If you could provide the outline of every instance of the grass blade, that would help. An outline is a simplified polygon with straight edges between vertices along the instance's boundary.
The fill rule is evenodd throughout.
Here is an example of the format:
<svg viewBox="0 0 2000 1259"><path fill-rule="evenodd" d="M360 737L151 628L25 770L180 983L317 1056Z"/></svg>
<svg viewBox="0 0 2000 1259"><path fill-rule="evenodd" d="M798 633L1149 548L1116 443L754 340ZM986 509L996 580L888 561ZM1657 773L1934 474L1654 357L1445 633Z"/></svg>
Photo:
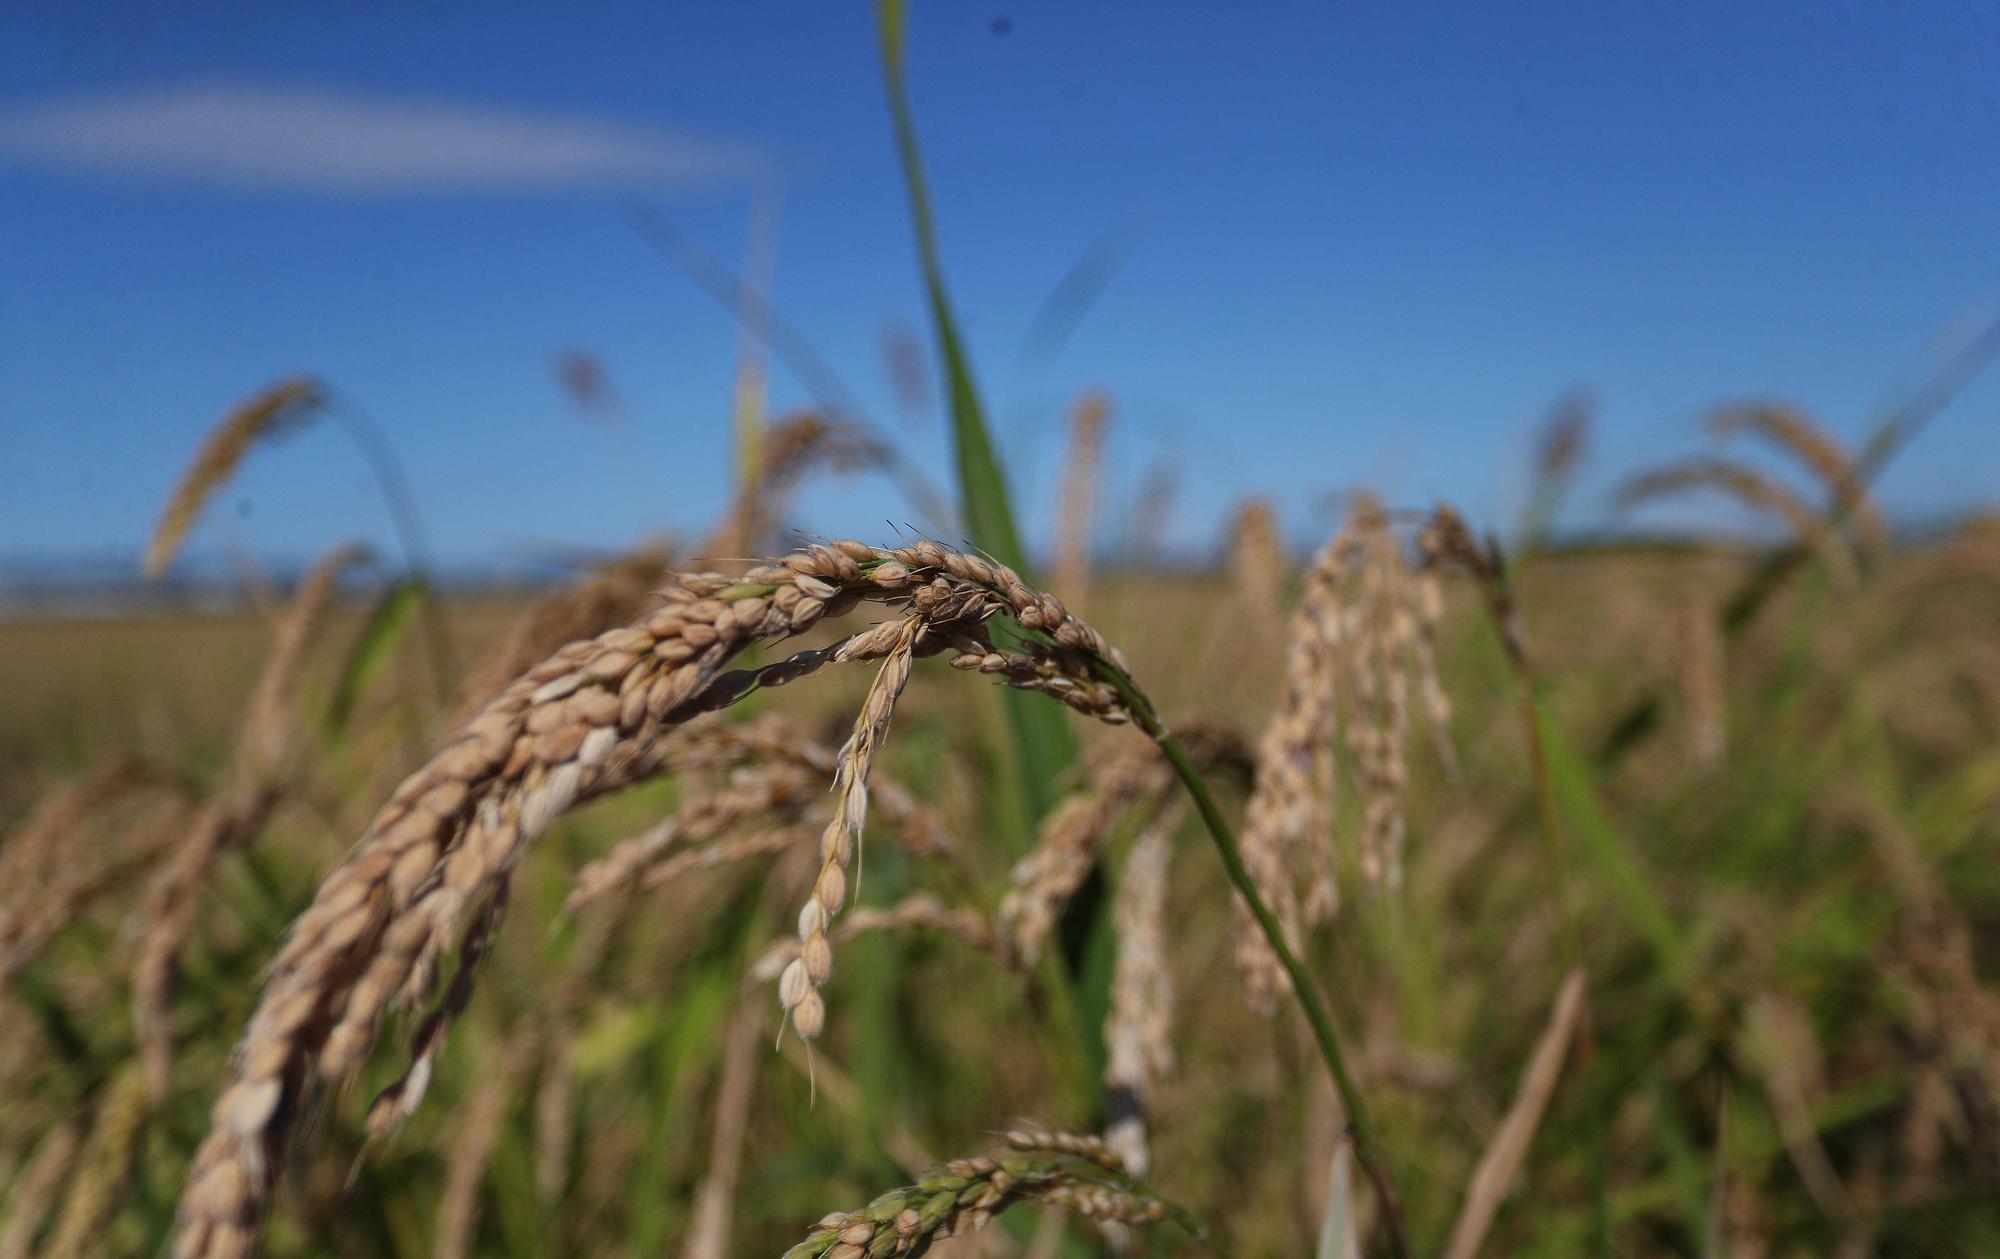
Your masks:
<svg viewBox="0 0 2000 1259"><path fill-rule="evenodd" d="M1011 507L1004 475L995 454L970 362L951 309L937 247L934 223L904 75L904 7L900 0L880 0L877 10L886 86L934 333L948 383L957 472L965 526L974 542L991 556L1026 576L1029 571ZM1008 693L1001 697L1014 747L1017 789L1024 799L1030 820L1039 818L1053 802L1053 785L1075 755L1075 742L1061 712L1024 694ZM1025 851L1025 835L1016 840Z"/></svg>
<svg viewBox="0 0 2000 1259"><path fill-rule="evenodd" d="M1445 1252L1446 1259L1474 1259L1503 1200L1521 1166L1555 1088L1562 1065L1575 1035L1585 998L1586 976L1581 969L1572 969L1566 977L1507 1114L1479 1162Z"/></svg>

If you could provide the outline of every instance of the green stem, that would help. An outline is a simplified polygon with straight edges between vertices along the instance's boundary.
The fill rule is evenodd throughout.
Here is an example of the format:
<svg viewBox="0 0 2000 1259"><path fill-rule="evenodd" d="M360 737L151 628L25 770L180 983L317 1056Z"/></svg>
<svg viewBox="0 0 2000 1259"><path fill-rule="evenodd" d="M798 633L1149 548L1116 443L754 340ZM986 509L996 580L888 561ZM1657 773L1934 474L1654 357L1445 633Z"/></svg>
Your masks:
<svg viewBox="0 0 2000 1259"><path fill-rule="evenodd" d="M1285 971L1345 1109L1356 1155L1382 1202L1394 1253L1404 1259L1411 1254L1400 1205L1387 1176L1381 1147L1359 1091L1345 1061L1334 1026L1313 979L1286 942L1279 923L1261 895L1244 864L1232 828L1201 775L1181 744L1164 726L1150 702L1125 673L1105 660L1092 660L1097 672L1119 693L1139 726L1161 749L1201 816L1230 880L1244 900Z"/></svg>

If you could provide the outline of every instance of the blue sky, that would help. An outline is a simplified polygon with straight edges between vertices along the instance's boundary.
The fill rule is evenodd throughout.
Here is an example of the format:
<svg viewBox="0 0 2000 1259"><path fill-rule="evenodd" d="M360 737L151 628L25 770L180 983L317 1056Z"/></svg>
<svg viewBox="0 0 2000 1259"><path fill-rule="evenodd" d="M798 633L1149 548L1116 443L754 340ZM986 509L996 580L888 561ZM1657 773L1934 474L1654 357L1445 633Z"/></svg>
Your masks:
<svg viewBox="0 0 2000 1259"><path fill-rule="evenodd" d="M1844 436L1864 432L1899 384L2000 308L2000 12L1983 5L1629 5L914 4L910 76L951 278L1032 538L1046 535L1066 399L1093 385L1117 399L1105 532L1156 460L1180 471L1175 541L1198 545L1243 492L1270 491L1303 541L1327 493L1367 482L1403 503L1445 497L1503 523L1518 500L1529 435L1552 399L1581 384L1599 400L1595 469L1572 523L1603 518L1602 489L1637 463L1697 449L1702 411L1726 397L1792 397ZM940 417L899 418L881 346L890 329L923 330L920 296L867 5L682 4L160 5L24 1L0 10L0 557L134 557L188 452L229 403L287 371L320 372L392 430L446 561L498 565L671 529L693 534L721 508L737 333L731 319L634 233L620 209L644 200L732 266L742 261L754 187L779 190L775 299L919 463L944 476L947 440ZM346 536L389 538L363 464L334 430L262 451L195 543L212 554L229 531L270 555L299 557ZM2000 382L1971 388L1882 483L1891 508L1907 516L1990 502L2000 453ZM1077 332L1051 361L1021 351L1036 311L1075 260L1108 237L1126 260ZM874 535L911 513L882 481L814 489L797 514L816 529ZM550 366L569 348L603 361L626 423L581 420ZM773 405L802 404L807 394L775 366Z"/></svg>

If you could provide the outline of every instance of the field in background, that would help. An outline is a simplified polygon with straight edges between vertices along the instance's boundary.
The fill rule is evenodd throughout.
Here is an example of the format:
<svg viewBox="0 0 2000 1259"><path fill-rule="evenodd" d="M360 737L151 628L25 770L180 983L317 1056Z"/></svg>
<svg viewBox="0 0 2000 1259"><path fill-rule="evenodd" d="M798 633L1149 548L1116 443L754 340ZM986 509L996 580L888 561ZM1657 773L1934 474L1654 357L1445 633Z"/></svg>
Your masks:
<svg viewBox="0 0 2000 1259"><path fill-rule="evenodd" d="M1590 1064L1569 1063L1486 1252L1571 1255L1607 1232L1618 1254L1975 1253L2000 1241L2000 1018L1981 966L2000 923L2000 739L2000 540L1977 528L1898 556L1849 590L1808 569L1725 650L1691 640L1754 569L1757 556L1667 549L1539 555L1515 574L1527 640L1589 797L1563 799L1568 877L1590 972ZM831 1024L810 1065L796 1041L773 1053L775 1002L743 969L788 923L811 864L791 859L693 872L619 915L618 947L578 964L579 925L557 913L572 874L592 856L671 811L674 786L642 788L562 823L525 868L512 916L426 1105L406 1131L363 1154L356 1113L397 1052L319 1114L280 1204L271 1254L430 1254L454 1227L467 1254L658 1253L681 1248L717 1156L718 1099L741 1095L730 1253L779 1253L826 1209L863 1202L931 1160L983 1148L1011 1120L1094 1127L1103 1101L1043 980L927 932L846 943L829 995ZM1407 877L1396 893L1355 892L1313 950L1388 1150L1420 1252L1435 1254L1540 1033L1564 970L1562 929L1507 672L1467 583L1454 582L1441 640L1458 774L1413 744ZM1294 1018L1251 1013L1231 963L1229 898L1196 828L1177 830L1169 900L1175 1063L1151 1103L1154 1187L1207 1221L1230 1255L1309 1253L1326 1213L1336 1112ZM209 1095L280 931L395 777L435 739L420 653L404 650L252 849L220 868L184 969L175 1093L139 1132L92 1253L152 1253L161 1243ZM0 625L6 706L0 813L14 821L64 776L123 754L199 791L225 764L269 634L248 615ZM16 1228L38 1149L77 1124L81 1178L131 1046L124 986L134 894L113 889L80 911L10 986L0 1157ZM1099 573L1085 608L1168 712L1255 732L1278 694L1284 623L1248 606L1237 574L1125 576ZM920 664L882 768L936 806L963 846L964 870L943 873L876 834L867 856L860 902L885 906L921 888L992 911L1012 857L987 823L999 719L990 684ZM861 687L839 676L759 700L837 741ZM506 604L445 606L462 657L490 649L518 614ZM310 708L362 624L351 605L330 622L305 688ZM489 1142L469 1187L452 1188L470 1126ZM1064 965L1085 972L1103 941L1068 939ZM996 1229L984 1253L1012 1253L1036 1239ZM1620 726L1649 695L1665 700L1642 731ZM116 845L111 817L66 842ZM1190 1251L1186 1240L1155 1232L1156 1254ZM1063 1254L1100 1245L1072 1226ZM1663 914L1669 946L1651 933L1646 907Z"/></svg>
<svg viewBox="0 0 2000 1259"><path fill-rule="evenodd" d="M1107 398L1077 399L1048 563L1022 584L1027 556L944 277L903 69L902 4L879 0L882 63L924 286L955 483L932 486L779 311L655 215L631 223L743 322L728 511L677 553L644 547L550 593L514 600L441 598L393 441L360 403L314 375L280 379L221 419L167 499L142 567L160 578L243 460L300 424L339 425L366 458L394 522L394 549L334 548L289 591L247 576L245 612L0 621L0 1258L651 1255L980 1256L1760 1256L2000 1254L2000 532L1989 519L1897 539L1869 493L1875 476L2000 350L2000 323L1981 329L1918 379L1854 451L1782 400L1738 401L1708 416L1705 453L1628 473L1620 506L1693 493L1724 498L1771 529L1753 539L1559 548L1549 543L1588 436L1580 397L1550 416L1523 520L1466 524L1444 505L1376 503L1322 450L1347 519L1313 558L1287 553L1270 503L1246 500L1205 568L1169 571L1147 561L1174 509L1167 480L1135 495L1113 546L1102 527ZM809 477L875 474L888 512L984 550L809 548L782 565L668 579L691 556L765 556L798 544L793 494ZM765 342L817 400L790 417L764 414ZM564 375L586 409L598 379L581 358Z"/></svg>

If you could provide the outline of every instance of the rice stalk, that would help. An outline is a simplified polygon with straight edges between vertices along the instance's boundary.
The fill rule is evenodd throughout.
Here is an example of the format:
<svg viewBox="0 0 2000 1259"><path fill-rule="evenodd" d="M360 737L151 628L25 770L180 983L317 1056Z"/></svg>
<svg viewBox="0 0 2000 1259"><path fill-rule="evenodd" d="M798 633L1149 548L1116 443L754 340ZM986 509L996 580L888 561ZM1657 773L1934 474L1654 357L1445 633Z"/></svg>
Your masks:
<svg viewBox="0 0 2000 1259"><path fill-rule="evenodd" d="M1587 452L1594 400L1585 390L1571 389L1558 398L1535 433L1531 478L1527 506L1521 532L1521 550L1534 550L1544 542L1569 493Z"/></svg>
<svg viewBox="0 0 2000 1259"><path fill-rule="evenodd" d="M1509 1193L1552 1096L1563 1062L1575 1037L1586 999L1587 977L1582 969L1572 969L1565 977L1505 1118L1481 1155L1444 1252L1445 1259L1472 1259L1478 1252L1502 1202Z"/></svg>
<svg viewBox="0 0 2000 1259"><path fill-rule="evenodd" d="M453 725L469 720L492 695L567 643L595 636L638 617L654 603L654 590L667 575L671 549L662 544L639 547L597 568L594 572L536 600L513 621L499 641L475 664Z"/></svg>
<svg viewBox="0 0 2000 1259"><path fill-rule="evenodd" d="M1620 507L1629 508L1654 499L1701 489L1719 490L1751 509L1780 517L1793 532L1799 544L1822 561L1833 580L1849 587L1858 575L1852 551L1822 516L1782 484L1749 467L1723 458L1695 457L1646 472L1627 481L1616 496Z"/></svg>
<svg viewBox="0 0 2000 1259"><path fill-rule="evenodd" d="M1708 417L1707 426L1713 436L1723 440L1743 432L1758 435L1797 458L1824 485L1840 515L1855 525L1864 551L1878 560L1890 553L1890 533L1861 470L1839 440L1798 408L1786 404L1752 403L1724 407Z"/></svg>
<svg viewBox="0 0 2000 1259"><path fill-rule="evenodd" d="M0 1227L0 1259L32 1259L34 1244L73 1169L85 1135L85 1124L78 1119L52 1126L35 1146L35 1151L15 1177L8 1195L4 1229Z"/></svg>
<svg viewBox="0 0 2000 1259"><path fill-rule="evenodd" d="M132 863L106 861L98 847L79 842L84 829L103 808L149 784L149 775L137 762L121 758L109 761L68 780L42 795L28 815L0 843L0 980L17 975L84 902ZM140 853L137 860L150 860L149 854Z"/></svg>
<svg viewBox="0 0 2000 1259"><path fill-rule="evenodd" d="M1332 778L1323 771L1337 725L1340 652L1345 632L1339 592L1359 553L1359 540L1345 527L1316 553L1306 570L1302 595L1287 628L1285 688L1278 708L1258 736L1253 790L1244 815L1241 840L1243 862L1294 949L1303 938L1305 917L1296 871L1330 865L1307 851L1317 837L1330 837ZM1268 1013L1288 985L1274 952L1245 906L1239 913L1235 955L1252 1007ZM1337 886L1328 873L1315 877L1313 900L1320 917L1330 917L1338 902Z"/></svg>
<svg viewBox="0 0 2000 1259"><path fill-rule="evenodd" d="M563 909L572 914L617 889L662 887L690 866L715 863L683 849L687 844L713 840L750 820L763 819L772 825L795 822L824 796L823 782L837 775L837 754L804 736L786 719L769 716L739 725L699 723L688 728L690 739L669 757L671 767L683 773L712 765L728 767L726 776L714 786L686 790L677 812L643 833L619 842L577 872ZM949 850L948 833L935 811L915 799L905 786L876 774L870 780L870 808L888 819L895 839L914 854L927 855ZM656 872L659 862L678 862L671 871Z"/></svg>
<svg viewBox="0 0 2000 1259"><path fill-rule="evenodd" d="M164 1098L171 1088L173 1039L170 1015L175 979L181 955L196 927L203 888L215 864L229 852L251 842L281 798L301 726L296 695L307 649L333 604L339 578L348 568L367 561L366 549L349 543L324 555L302 579L257 682L223 786L204 807L181 842L154 873L143 898L133 981L134 1028L153 1098Z"/></svg>
<svg viewBox="0 0 2000 1259"><path fill-rule="evenodd" d="M1288 566L1280 534L1276 507L1268 498L1254 497L1241 502L1232 515L1228 530L1228 570L1239 599L1253 620L1268 624L1281 617Z"/></svg>
<svg viewBox="0 0 2000 1259"><path fill-rule="evenodd" d="M756 1069L764 1022L764 1007L758 1002L743 1002L731 1017L722 1052L722 1069L715 1089L716 1099L708 1168L697 1186L688 1236L682 1250L682 1259L726 1259L730 1252L733 1212L750 1107L754 1096Z"/></svg>
<svg viewBox="0 0 2000 1259"><path fill-rule="evenodd" d="M126 885L131 876L153 865L187 827L188 805L176 794L162 790L136 804L145 811L130 819L120 818L123 843L112 845L86 842L87 832L67 828L50 836L64 845L60 865L39 885L26 885L0 912L0 982L14 979L30 966L53 939L78 920L93 902Z"/></svg>
<svg viewBox="0 0 2000 1259"><path fill-rule="evenodd" d="M1056 588L1064 591L1072 603L1088 603L1095 501L1102 467L1105 433L1110 413L1108 400L1100 393L1091 390L1078 399L1071 416L1068 451L1063 462L1056 528L1056 560L1053 577Z"/></svg>
<svg viewBox="0 0 2000 1259"><path fill-rule="evenodd" d="M479 1223L481 1189L519 1084L534 1056L534 1037L517 1038L482 1075L453 1127L432 1252L435 1259L464 1259L471 1254Z"/></svg>
<svg viewBox="0 0 2000 1259"><path fill-rule="evenodd" d="M866 934L919 929L954 939L977 951L987 953L1004 964L1012 965L1013 957L1007 941L984 915L970 906L948 905L930 892L912 893L890 906L855 906L843 915L831 934L834 941L845 942ZM797 939L782 939L774 942L749 966L745 977L751 982L767 982L777 979L791 962L800 956L803 947Z"/></svg>
<svg viewBox="0 0 2000 1259"><path fill-rule="evenodd" d="M175 486L148 543L143 560L144 575L157 579L169 566L199 514L217 489L232 477L245 456L258 442L290 433L310 420L322 409L328 397L319 382L308 376L287 377L239 404L212 429Z"/></svg>
<svg viewBox="0 0 2000 1259"><path fill-rule="evenodd" d="M104 1233L122 1204L151 1117L152 1105L143 1071L128 1066L104 1086L87 1141L79 1156L49 1243L40 1253L44 1259L77 1259L103 1253Z"/></svg>
<svg viewBox="0 0 2000 1259"><path fill-rule="evenodd" d="M861 846L868 808L868 782L876 750L886 735L895 705L907 683L925 627L922 617L911 615L896 623L884 623L876 632L889 640L881 665L855 720L853 732L839 753L835 779L836 805L821 838L819 871L796 928L802 951L779 978L779 999L792 1028L804 1039L815 1040L824 1024L824 1003L818 992L830 979L833 957L827 928L847 902L847 872Z"/></svg>
<svg viewBox="0 0 2000 1259"><path fill-rule="evenodd" d="M791 498L804 478L821 469L844 475L871 469L890 471L894 462L885 444L858 427L811 410L766 424L754 446L755 456L720 524L701 545L701 555L735 557L756 553L770 543Z"/></svg>
<svg viewBox="0 0 2000 1259"><path fill-rule="evenodd" d="M1751 1049L1751 1060L1761 1077L1787 1154L1817 1207L1832 1220L1851 1221L1855 1208L1819 1137L1812 1110L1825 1094L1824 1062L1807 1012L1788 996L1768 987L1751 999L1745 1011L1746 1032Z"/></svg>
<svg viewBox="0 0 2000 1259"><path fill-rule="evenodd" d="M1093 1219L1132 1225L1149 1224L1172 1218L1187 1227L1187 1218L1130 1178L1088 1156L1041 1143L1046 1140L1073 1142L1076 1149L1102 1149L1095 1139L1021 1135L1029 1141L1010 1155L953 1160L919 1177L914 1185L885 1193L857 1212L836 1212L822 1218L804 1241L785 1252L785 1259L859 1259L863 1257L924 1255L935 1241L979 1232L998 1213L1023 1201L1053 1205Z"/></svg>
<svg viewBox="0 0 2000 1259"><path fill-rule="evenodd" d="M984 644L975 663L1012 685L1035 688L1112 721L1127 713L1090 674L1096 660L1122 670L1119 653L1051 596L1032 590L1006 567L927 542L888 551L853 542L813 547L735 577L685 574L663 594L663 605L641 621L565 648L505 689L438 755L404 781L293 926L274 964L183 1192L177 1255L241 1255L260 1229L288 1133L316 1084L340 1084L364 1061L400 988L404 1005L416 1005L429 989L418 960L438 955L466 910L484 901L495 918L508 875L527 848L572 806L645 780L663 764L669 733L701 712L731 703L750 689L809 675L843 652L827 648L756 670L724 673L729 660L754 643L792 636L863 601L902 607L936 630L937 645ZM979 623L1002 615L1037 637L1015 653L991 651ZM388 1120L407 1112L401 1098L422 1095L420 1073L373 1109ZM435 1014L448 1017L478 955L463 953L452 996ZM441 1021L419 1037L418 1074L442 1033ZM896 639L874 643L887 655Z"/></svg>
<svg viewBox="0 0 2000 1259"><path fill-rule="evenodd" d="M1678 605L1673 618L1674 665L1678 681L1684 746L1692 765L1712 770L1723 764L1727 754L1727 708L1725 646L1717 612L1700 599L1689 599Z"/></svg>
<svg viewBox="0 0 2000 1259"><path fill-rule="evenodd" d="M824 790L815 779L796 767L780 766L765 770L739 771L714 790L691 796L675 813L643 834L621 841L578 871L563 907L572 914L614 890L638 886L640 878L678 846L712 840L748 820L796 810L820 796Z"/></svg>
<svg viewBox="0 0 2000 1259"><path fill-rule="evenodd" d="M1157 459L1148 466L1134 492L1121 543L1121 554L1126 567L1137 571L1156 564L1161 560L1162 540L1167 537L1179 491L1179 474L1172 464Z"/></svg>
<svg viewBox="0 0 2000 1259"><path fill-rule="evenodd" d="M1016 955L1033 966L1054 929L1061 910L1083 882L1118 823L1136 807L1157 808L1173 785L1170 773L1151 749L1122 749L1096 757L1085 769L1080 787L1060 801L1039 826L1036 843L1013 868L998 910L999 923Z"/></svg>
<svg viewBox="0 0 2000 1259"><path fill-rule="evenodd" d="M1104 1080L1107 1097L1106 1142L1132 1174L1142 1177L1149 1171L1148 1108L1157 1083L1175 1069L1173 1044L1174 984L1166 956L1168 874L1172 854L1171 835L1178 818L1155 823L1135 842L1122 869L1112 915L1117 943L1104 1036L1107 1053Z"/></svg>

